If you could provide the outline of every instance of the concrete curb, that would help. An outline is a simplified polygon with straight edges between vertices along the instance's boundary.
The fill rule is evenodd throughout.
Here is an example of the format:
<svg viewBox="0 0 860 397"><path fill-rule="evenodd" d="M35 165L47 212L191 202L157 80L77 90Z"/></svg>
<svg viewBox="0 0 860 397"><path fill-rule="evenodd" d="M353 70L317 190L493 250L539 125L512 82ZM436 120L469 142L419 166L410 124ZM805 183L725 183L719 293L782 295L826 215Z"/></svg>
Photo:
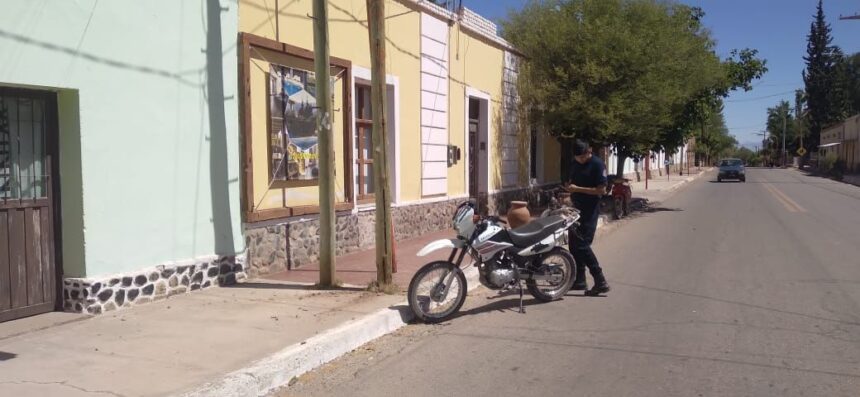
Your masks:
<svg viewBox="0 0 860 397"><path fill-rule="evenodd" d="M390 333L406 325L413 319L413 314L405 301L326 331L303 342L291 345L276 353L253 363L246 367L228 374L221 380L203 385L190 392L181 395L188 397L219 396L263 396L280 387L287 385L292 379L323 365L373 340ZM479 285L477 268L471 266L463 270L467 278L467 289L472 290Z"/></svg>
<svg viewBox="0 0 860 397"><path fill-rule="evenodd" d="M667 192L672 192L676 190L682 186L690 182L694 181L698 179L703 175L713 169L713 167L712 167L705 169L700 172L696 175L691 178L686 179L679 182L673 185L666 189Z"/></svg>

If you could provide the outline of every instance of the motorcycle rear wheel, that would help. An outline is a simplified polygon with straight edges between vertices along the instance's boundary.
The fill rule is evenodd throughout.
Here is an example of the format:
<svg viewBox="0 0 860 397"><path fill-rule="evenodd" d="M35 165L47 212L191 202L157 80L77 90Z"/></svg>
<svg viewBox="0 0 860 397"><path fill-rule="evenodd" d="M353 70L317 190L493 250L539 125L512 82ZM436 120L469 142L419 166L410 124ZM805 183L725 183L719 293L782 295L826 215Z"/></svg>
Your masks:
<svg viewBox="0 0 860 397"><path fill-rule="evenodd" d="M427 264L417 271L410 282L407 294L409 306L416 318L426 323L437 323L447 320L460 309L465 301L467 289L465 274L452 263L447 261L436 261ZM456 272L447 292L438 290L444 287L444 282L452 270Z"/></svg>
<svg viewBox="0 0 860 397"><path fill-rule="evenodd" d="M537 280L526 280L527 290L538 300L544 302L548 302L562 298L571 288L575 280L575 261L571 253L562 247L557 247L543 256L540 264L536 266L539 271L546 266L550 267L548 274L560 274L561 280L557 282L553 282L546 280L539 280L543 283L549 284L549 288L539 285Z"/></svg>
<svg viewBox="0 0 860 397"><path fill-rule="evenodd" d="M623 211L623 205L622 200L621 198L617 196L613 196L612 207L613 218L614 220L618 220L622 218L624 214Z"/></svg>

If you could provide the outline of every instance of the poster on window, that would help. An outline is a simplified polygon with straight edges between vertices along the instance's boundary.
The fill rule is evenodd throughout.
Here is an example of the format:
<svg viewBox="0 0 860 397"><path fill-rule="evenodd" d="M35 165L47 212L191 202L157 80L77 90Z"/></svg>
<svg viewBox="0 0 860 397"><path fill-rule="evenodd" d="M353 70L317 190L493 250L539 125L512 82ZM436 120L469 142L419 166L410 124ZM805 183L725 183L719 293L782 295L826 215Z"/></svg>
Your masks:
<svg viewBox="0 0 860 397"><path fill-rule="evenodd" d="M270 75L271 153L271 167L273 180L302 181L318 179L319 167L318 139L316 128L317 107L316 102L316 80L313 72L305 70L272 64L270 68Z"/></svg>

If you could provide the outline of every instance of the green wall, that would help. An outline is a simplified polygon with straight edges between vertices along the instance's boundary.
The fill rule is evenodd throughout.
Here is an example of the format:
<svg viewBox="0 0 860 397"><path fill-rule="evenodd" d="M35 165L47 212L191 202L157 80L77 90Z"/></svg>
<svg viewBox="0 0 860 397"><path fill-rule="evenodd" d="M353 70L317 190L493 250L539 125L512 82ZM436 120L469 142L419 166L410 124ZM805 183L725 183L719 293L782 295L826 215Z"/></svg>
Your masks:
<svg viewBox="0 0 860 397"><path fill-rule="evenodd" d="M213 254L232 254L243 250L239 206L239 159L237 101L237 2L222 0L158 0L64 1L4 0L0 17L0 85L28 86L58 91L61 157L62 226L64 270L67 276L100 276Z"/></svg>

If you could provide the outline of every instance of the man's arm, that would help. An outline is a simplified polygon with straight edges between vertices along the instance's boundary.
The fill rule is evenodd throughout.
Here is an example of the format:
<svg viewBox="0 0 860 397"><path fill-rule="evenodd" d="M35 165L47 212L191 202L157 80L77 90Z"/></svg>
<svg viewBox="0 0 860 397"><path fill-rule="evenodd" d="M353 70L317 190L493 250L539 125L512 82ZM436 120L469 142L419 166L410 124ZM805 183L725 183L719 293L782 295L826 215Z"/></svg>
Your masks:
<svg viewBox="0 0 860 397"><path fill-rule="evenodd" d="M597 186L592 188L586 187L580 187L572 184L567 187L567 190L571 193L589 194L590 195L601 196L605 194L606 185L605 184Z"/></svg>

